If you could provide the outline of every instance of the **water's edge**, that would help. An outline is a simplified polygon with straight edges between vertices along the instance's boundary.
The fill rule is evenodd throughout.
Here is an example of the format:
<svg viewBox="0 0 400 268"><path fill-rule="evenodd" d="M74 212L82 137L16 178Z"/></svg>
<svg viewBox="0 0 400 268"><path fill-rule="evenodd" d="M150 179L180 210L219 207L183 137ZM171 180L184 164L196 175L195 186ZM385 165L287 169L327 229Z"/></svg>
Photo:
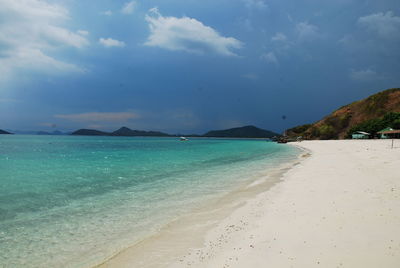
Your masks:
<svg viewBox="0 0 400 268"><path fill-rule="evenodd" d="M289 163L284 163L273 169L268 169L262 177L253 178L242 183L228 193L221 197L208 201L201 207L191 211L160 228L156 233L146 237L139 241L117 252L103 261L87 266L88 268L133 267L141 267L145 268L160 267L164 267L176 261L191 248L197 248L202 246L206 233L236 210L246 204L247 200L254 198L259 194L268 190L281 181L285 173L299 164L311 155L310 151L305 149L300 146L290 144L289 146L295 147L298 151L297 157Z"/></svg>
<svg viewBox="0 0 400 268"><path fill-rule="evenodd" d="M262 141L198 139L185 143L172 139L145 138L125 139L70 137L13 136L4 138L0 137L0 174L1 179L0 198L0 267L55 267L76 268L95 267L103 263L109 264L125 255L129 264L133 255L140 253L136 260L143 260L141 254L153 259L134 267L143 267L157 262L167 263L172 257L192 246L201 244L204 233L229 215L229 213L249 200L255 194L268 188L298 157L302 150L296 147ZM154 259L152 254L161 256Z"/></svg>

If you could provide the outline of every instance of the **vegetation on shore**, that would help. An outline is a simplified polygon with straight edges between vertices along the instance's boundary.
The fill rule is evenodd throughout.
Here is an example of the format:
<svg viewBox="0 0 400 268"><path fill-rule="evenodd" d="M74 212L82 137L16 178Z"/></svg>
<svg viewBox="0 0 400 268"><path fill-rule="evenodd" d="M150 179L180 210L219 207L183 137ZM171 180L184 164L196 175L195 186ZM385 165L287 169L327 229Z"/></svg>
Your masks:
<svg viewBox="0 0 400 268"><path fill-rule="evenodd" d="M346 138L351 138L352 133L353 133L357 131L363 131L369 133L373 136L376 136L378 132L388 127L395 129L400 129L400 113L394 112L390 112L380 118L377 118L365 121L350 128L350 129L347 133Z"/></svg>
<svg viewBox="0 0 400 268"><path fill-rule="evenodd" d="M351 133L355 131L364 131L373 134L387 127L399 128L398 114L400 113L400 88L395 88L380 92L362 100L344 106L335 111L321 120L312 124L298 126L287 130L286 133L289 137L294 137L301 136L305 139L339 139L348 138Z"/></svg>

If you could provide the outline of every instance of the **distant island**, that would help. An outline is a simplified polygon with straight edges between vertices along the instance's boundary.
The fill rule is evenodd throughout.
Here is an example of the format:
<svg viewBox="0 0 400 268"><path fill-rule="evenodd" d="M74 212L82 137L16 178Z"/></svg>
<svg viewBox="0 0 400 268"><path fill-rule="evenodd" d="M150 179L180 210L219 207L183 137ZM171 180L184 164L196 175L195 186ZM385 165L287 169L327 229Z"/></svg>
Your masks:
<svg viewBox="0 0 400 268"><path fill-rule="evenodd" d="M296 137L301 136L305 139L339 139L350 138L352 133L356 131L364 131L369 133L374 137L378 131L388 127L396 129L400 129L400 88L392 88L370 96L366 99L360 100L344 106L333 112L329 115L314 123L299 126L286 130L287 137Z"/></svg>
<svg viewBox="0 0 400 268"><path fill-rule="evenodd" d="M231 138L271 138L275 136L279 136L281 135L274 132L258 128L254 126L243 126L245 127L232 128L230 129L209 131L203 135L171 135L166 133L155 131L132 130L126 127L122 127L114 132L105 132L97 130L89 129L80 129L70 134L72 135L93 136L114 136L135 137L139 136L144 137L174 137L178 136L199 137L208 137Z"/></svg>
<svg viewBox="0 0 400 268"><path fill-rule="evenodd" d="M127 137L136 136L143 136L162 137L166 137L171 136L171 135L161 132L153 131L149 131L133 130L126 127L121 127L121 128L111 133L111 136L129 136Z"/></svg>
<svg viewBox="0 0 400 268"><path fill-rule="evenodd" d="M7 131L12 133L10 134L27 135L68 135L71 133L67 132L62 132L57 130L51 131L46 131L22 130L11 130L9 128Z"/></svg>
<svg viewBox="0 0 400 268"><path fill-rule="evenodd" d="M9 132L8 132L0 129L0 134L14 134Z"/></svg>
<svg viewBox="0 0 400 268"><path fill-rule="evenodd" d="M89 129L80 129L76 131L71 133L71 135L92 136L116 136L133 137L137 136L158 137L167 137L171 136L171 135L161 132L151 131L133 130L129 128L125 127L121 127L121 128L113 132L106 132L97 130Z"/></svg>
<svg viewBox="0 0 400 268"><path fill-rule="evenodd" d="M203 137L216 137L237 138L271 138L275 136L280 136L280 134L270 131L258 128L254 126L246 126L242 127L234 128L223 130L216 130L210 131L203 135Z"/></svg>
<svg viewBox="0 0 400 268"><path fill-rule="evenodd" d="M90 136L109 136L112 134L110 133L101 131L90 129L79 129L79 130L72 132L70 135Z"/></svg>

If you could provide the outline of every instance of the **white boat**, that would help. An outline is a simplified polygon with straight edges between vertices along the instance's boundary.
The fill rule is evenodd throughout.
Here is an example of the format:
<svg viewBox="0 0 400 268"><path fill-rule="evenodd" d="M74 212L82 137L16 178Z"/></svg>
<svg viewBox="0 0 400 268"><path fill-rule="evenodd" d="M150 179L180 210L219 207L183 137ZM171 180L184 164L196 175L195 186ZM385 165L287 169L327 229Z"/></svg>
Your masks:
<svg viewBox="0 0 400 268"><path fill-rule="evenodd" d="M185 137L180 137L180 141L187 141L189 140Z"/></svg>

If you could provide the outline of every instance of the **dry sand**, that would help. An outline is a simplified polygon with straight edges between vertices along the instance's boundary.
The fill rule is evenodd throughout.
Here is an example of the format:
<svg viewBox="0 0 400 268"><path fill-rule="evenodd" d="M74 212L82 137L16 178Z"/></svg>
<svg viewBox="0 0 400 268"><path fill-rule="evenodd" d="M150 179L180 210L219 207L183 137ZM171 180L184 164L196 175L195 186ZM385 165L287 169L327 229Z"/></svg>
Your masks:
<svg viewBox="0 0 400 268"><path fill-rule="evenodd" d="M237 210L207 234L204 247L190 250L187 254L170 267L329 267L391 267L396 268L400 267L400 140L394 141L397 148L391 149L391 140L369 140L365 141L312 141L295 144L311 151L313 155L285 174L282 182L277 184L271 189L262 193Z"/></svg>
<svg viewBox="0 0 400 268"><path fill-rule="evenodd" d="M290 267L374 267L396 268L400 267L400 140L395 141L395 148L391 149L391 140L367 140L365 141L307 141L293 144L311 152L311 156L306 158L284 175L281 182L270 185L263 190L247 197L227 213L219 213L212 223L202 226L203 231L197 233L194 224L185 224L186 228L175 226L175 232L169 231L165 239L155 239L165 244L159 248L151 243L142 250L126 251L100 267L108 267L271 267L275 268ZM160 262L150 262L165 249L173 250L170 258ZM202 237L193 239L201 234ZM182 231L181 237L178 230Z"/></svg>

